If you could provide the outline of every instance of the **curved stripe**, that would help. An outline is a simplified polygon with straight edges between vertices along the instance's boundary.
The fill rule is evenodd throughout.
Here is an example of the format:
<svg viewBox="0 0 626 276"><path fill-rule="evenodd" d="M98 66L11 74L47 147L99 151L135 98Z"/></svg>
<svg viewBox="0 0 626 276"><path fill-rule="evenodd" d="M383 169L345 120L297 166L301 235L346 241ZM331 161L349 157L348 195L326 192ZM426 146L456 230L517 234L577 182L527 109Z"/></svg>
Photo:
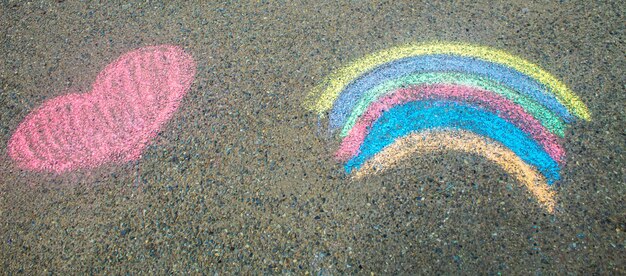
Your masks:
<svg viewBox="0 0 626 276"><path fill-rule="evenodd" d="M461 56L439 55L424 55L396 60L382 65L360 76L342 90L335 102L330 117L331 130L340 127L338 118L349 114L358 100L364 92L386 81L396 78L422 72L445 71L464 72L479 75L501 83L515 90L536 100L550 110L557 114L566 122L572 121L574 118L562 104L542 85L525 75L509 67L499 64Z"/></svg>
<svg viewBox="0 0 626 276"><path fill-rule="evenodd" d="M411 75L404 77L392 79L364 92L347 118L343 119L346 122L340 122L343 126L340 136L343 137L347 136L359 117L366 111L370 104L376 101L381 97L403 87L427 84L452 84L475 87L484 90L491 91L508 99L521 107L528 113L541 122L541 124L551 132L563 138L566 125L559 117L532 99L520 94L509 88L485 78L476 75L450 72L430 72Z"/></svg>
<svg viewBox="0 0 626 276"><path fill-rule="evenodd" d="M451 151L480 155L500 166L503 170L525 186L548 212L553 212L555 204L555 192L546 185L546 181L537 170L527 164L507 148L494 141L467 131L441 130L431 130L413 134L400 138L367 161L353 176L358 179L368 175L377 174L395 166L410 155L415 154L423 155Z"/></svg>
<svg viewBox="0 0 626 276"><path fill-rule="evenodd" d="M403 45L380 51L363 57L336 71L328 76L325 81L316 86L311 92L305 101L307 107L319 113L323 113L330 109L333 103L339 94L348 84L361 75L382 64L408 57L422 55L446 54L478 58L510 67L536 80L545 86L569 109L578 116L586 120L590 120L591 115L588 109L572 91L556 78L548 72L528 61L497 49L463 43L436 42Z"/></svg>
<svg viewBox="0 0 626 276"><path fill-rule="evenodd" d="M426 85L400 89L382 98L371 106L363 117L359 121L349 136L344 139L336 155L338 159L345 161L356 155L359 147L374 122L380 117L382 113L396 106L409 102L423 100L442 100L465 103L478 106L510 122L518 128L529 134L550 156L553 160L560 162L564 160L565 152L559 143L556 136L551 133L536 120L519 106L506 99L488 91L466 86L436 84L434 85Z"/></svg>
<svg viewBox="0 0 626 276"><path fill-rule="evenodd" d="M359 153L345 164L345 169L347 173L359 168L362 164L396 139L410 133L427 129L445 127L463 129L488 137L501 143L512 151L527 163L536 167L548 180L549 184L559 179L560 168L556 162L533 140L521 130L505 120L491 113L476 107L450 102L437 101L433 102L418 101L396 106L384 113L372 126L371 130L360 145Z"/></svg>

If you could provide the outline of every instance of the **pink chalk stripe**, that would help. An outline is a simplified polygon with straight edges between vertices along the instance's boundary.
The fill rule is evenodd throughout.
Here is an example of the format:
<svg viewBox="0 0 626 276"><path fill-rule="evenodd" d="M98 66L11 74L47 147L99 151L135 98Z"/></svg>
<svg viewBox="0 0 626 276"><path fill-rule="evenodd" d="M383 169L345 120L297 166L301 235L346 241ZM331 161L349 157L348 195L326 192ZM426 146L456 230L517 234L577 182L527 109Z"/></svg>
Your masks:
<svg viewBox="0 0 626 276"><path fill-rule="evenodd" d="M385 96L369 106L367 110L358 120L347 136L343 140L335 155L338 160L344 162L357 155L360 147L373 124L383 113L394 106L413 101L426 100L446 100L470 103L481 107L512 123L522 130L531 135L532 138L538 142L553 159L560 163L564 160L565 152L555 135L550 132L537 120L519 106L507 99L489 91L467 86L443 84L417 86L399 89L390 94Z"/></svg>

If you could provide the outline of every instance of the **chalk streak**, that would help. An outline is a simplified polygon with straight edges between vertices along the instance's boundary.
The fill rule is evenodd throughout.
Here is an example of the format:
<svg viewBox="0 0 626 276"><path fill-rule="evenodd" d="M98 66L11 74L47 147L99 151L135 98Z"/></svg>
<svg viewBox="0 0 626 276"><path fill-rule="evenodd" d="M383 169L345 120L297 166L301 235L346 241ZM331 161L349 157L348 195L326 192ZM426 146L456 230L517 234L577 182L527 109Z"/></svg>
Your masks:
<svg viewBox="0 0 626 276"><path fill-rule="evenodd" d="M376 103L372 104L351 130L348 136L343 141L336 155L340 160L345 161L356 154L360 145L376 120L386 111L398 105L413 101L426 100L446 100L472 104L483 108L512 123L520 129L527 133L542 146L545 151L556 161L560 162L564 160L565 153L556 136L545 129L539 122L520 107L509 100L487 91L467 86L435 84L403 88L379 99Z"/></svg>
<svg viewBox="0 0 626 276"><path fill-rule="evenodd" d="M555 192L550 189L542 175L535 169L527 164L509 149L494 141L467 131L457 130L432 129L427 131L412 134L398 139L392 144L388 146L369 160L354 174L354 178L358 179L383 172L388 169L395 167L409 156L432 154L451 151L480 155L500 166L503 170L512 176L526 187L543 207L549 212L554 212L555 202Z"/></svg>
<svg viewBox="0 0 626 276"><path fill-rule="evenodd" d="M566 124L555 114L534 100L494 81L475 75L471 74L451 72L428 72L392 79L364 92L346 119L340 134L342 137L346 137L358 119L367 109L372 103L377 101L380 97L392 93L396 90L404 87L434 84L442 84L466 86L487 90L506 98L518 105L538 120L551 132L563 138Z"/></svg>
<svg viewBox="0 0 626 276"><path fill-rule="evenodd" d="M359 168L362 164L396 139L407 135L413 132L417 132L432 128L450 128L467 130L488 137L501 143L512 151L529 164L536 167L546 177L549 184L559 179L560 167L540 145L528 135L511 123L477 106L447 101L418 101L395 106L385 113L372 125L371 129L365 138L360 144L358 154L348 161L345 165L346 172L350 172Z"/></svg>
<svg viewBox="0 0 626 276"><path fill-rule="evenodd" d="M379 84L398 77L402 77L425 72L460 72L478 75L510 87L520 94L535 100L561 117L565 122L570 122L575 119L571 113L541 84L525 75L508 67L503 65L471 58L448 55L427 55L407 58L394 61L380 66L356 79L342 90L335 102L330 114L330 120L331 128L337 128L364 92Z"/></svg>
<svg viewBox="0 0 626 276"><path fill-rule="evenodd" d="M320 84L314 88L305 101L305 106L321 114L329 110L339 94L347 85L355 79L378 66L395 60L413 56L443 54L471 57L508 66L536 80L544 85L557 97L559 101L580 117L590 121L591 115L587 108L574 93L560 81L548 72L533 63L500 50L482 46L460 43L430 42L432 43L412 44L390 48L361 58L339 69L331 74Z"/></svg>

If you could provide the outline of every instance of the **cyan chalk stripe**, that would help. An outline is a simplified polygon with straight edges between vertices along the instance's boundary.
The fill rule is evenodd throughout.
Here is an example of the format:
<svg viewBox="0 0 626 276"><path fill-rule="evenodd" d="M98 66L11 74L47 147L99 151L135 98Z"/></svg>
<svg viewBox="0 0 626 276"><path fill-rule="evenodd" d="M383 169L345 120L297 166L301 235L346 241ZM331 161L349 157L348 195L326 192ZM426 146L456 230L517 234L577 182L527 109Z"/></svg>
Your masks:
<svg viewBox="0 0 626 276"><path fill-rule="evenodd" d="M359 148L359 154L345 164L345 169L348 174L353 170L361 167L363 163L399 138L411 133L434 128L453 128L467 130L490 138L506 146L527 163L537 168L546 178L550 185L559 178L560 169L558 165L534 140L521 130L512 124L494 114L474 106L444 101L419 101L397 106L384 113L372 126L371 130Z"/></svg>
<svg viewBox="0 0 626 276"><path fill-rule="evenodd" d="M533 98L558 115L566 122L571 122L575 117L550 93L545 86L524 74L509 67L499 64L468 57L448 55L424 55L401 59L384 64L354 80L341 92L333 107L330 116L330 129L336 129L341 127L364 92L388 80L422 72L435 72L439 71L452 72L462 72L479 75L501 83L523 94Z"/></svg>

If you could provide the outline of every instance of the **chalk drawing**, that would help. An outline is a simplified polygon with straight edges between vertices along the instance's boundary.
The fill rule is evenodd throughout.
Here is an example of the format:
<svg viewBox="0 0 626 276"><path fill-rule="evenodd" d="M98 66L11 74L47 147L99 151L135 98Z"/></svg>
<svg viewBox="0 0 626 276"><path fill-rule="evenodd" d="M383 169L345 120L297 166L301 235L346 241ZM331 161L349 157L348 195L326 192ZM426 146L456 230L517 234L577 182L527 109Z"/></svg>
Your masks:
<svg viewBox="0 0 626 276"><path fill-rule="evenodd" d="M500 166L527 188L548 211L554 212L555 194L550 186L559 180L566 156L562 141L567 126L577 120L591 120L591 113L575 94L555 77L535 64L500 50L462 43L431 42L396 47L363 57L333 72L310 92L304 103L305 107L323 117L328 114L329 129L337 132L342 141L335 155L337 160L344 163L345 170L356 178L378 173L396 165L410 154L426 154L444 151L455 151L481 155Z"/></svg>
<svg viewBox="0 0 626 276"><path fill-rule="evenodd" d="M196 68L193 58L179 47L170 45L160 45L142 48L126 53L110 64L98 74L90 92L81 94L67 94L45 101L41 106L30 112L18 126L8 143L7 152L20 168L35 171L43 171L60 173L81 168L93 168L108 162L126 162L139 159L143 150L172 116L193 82Z"/></svg>

